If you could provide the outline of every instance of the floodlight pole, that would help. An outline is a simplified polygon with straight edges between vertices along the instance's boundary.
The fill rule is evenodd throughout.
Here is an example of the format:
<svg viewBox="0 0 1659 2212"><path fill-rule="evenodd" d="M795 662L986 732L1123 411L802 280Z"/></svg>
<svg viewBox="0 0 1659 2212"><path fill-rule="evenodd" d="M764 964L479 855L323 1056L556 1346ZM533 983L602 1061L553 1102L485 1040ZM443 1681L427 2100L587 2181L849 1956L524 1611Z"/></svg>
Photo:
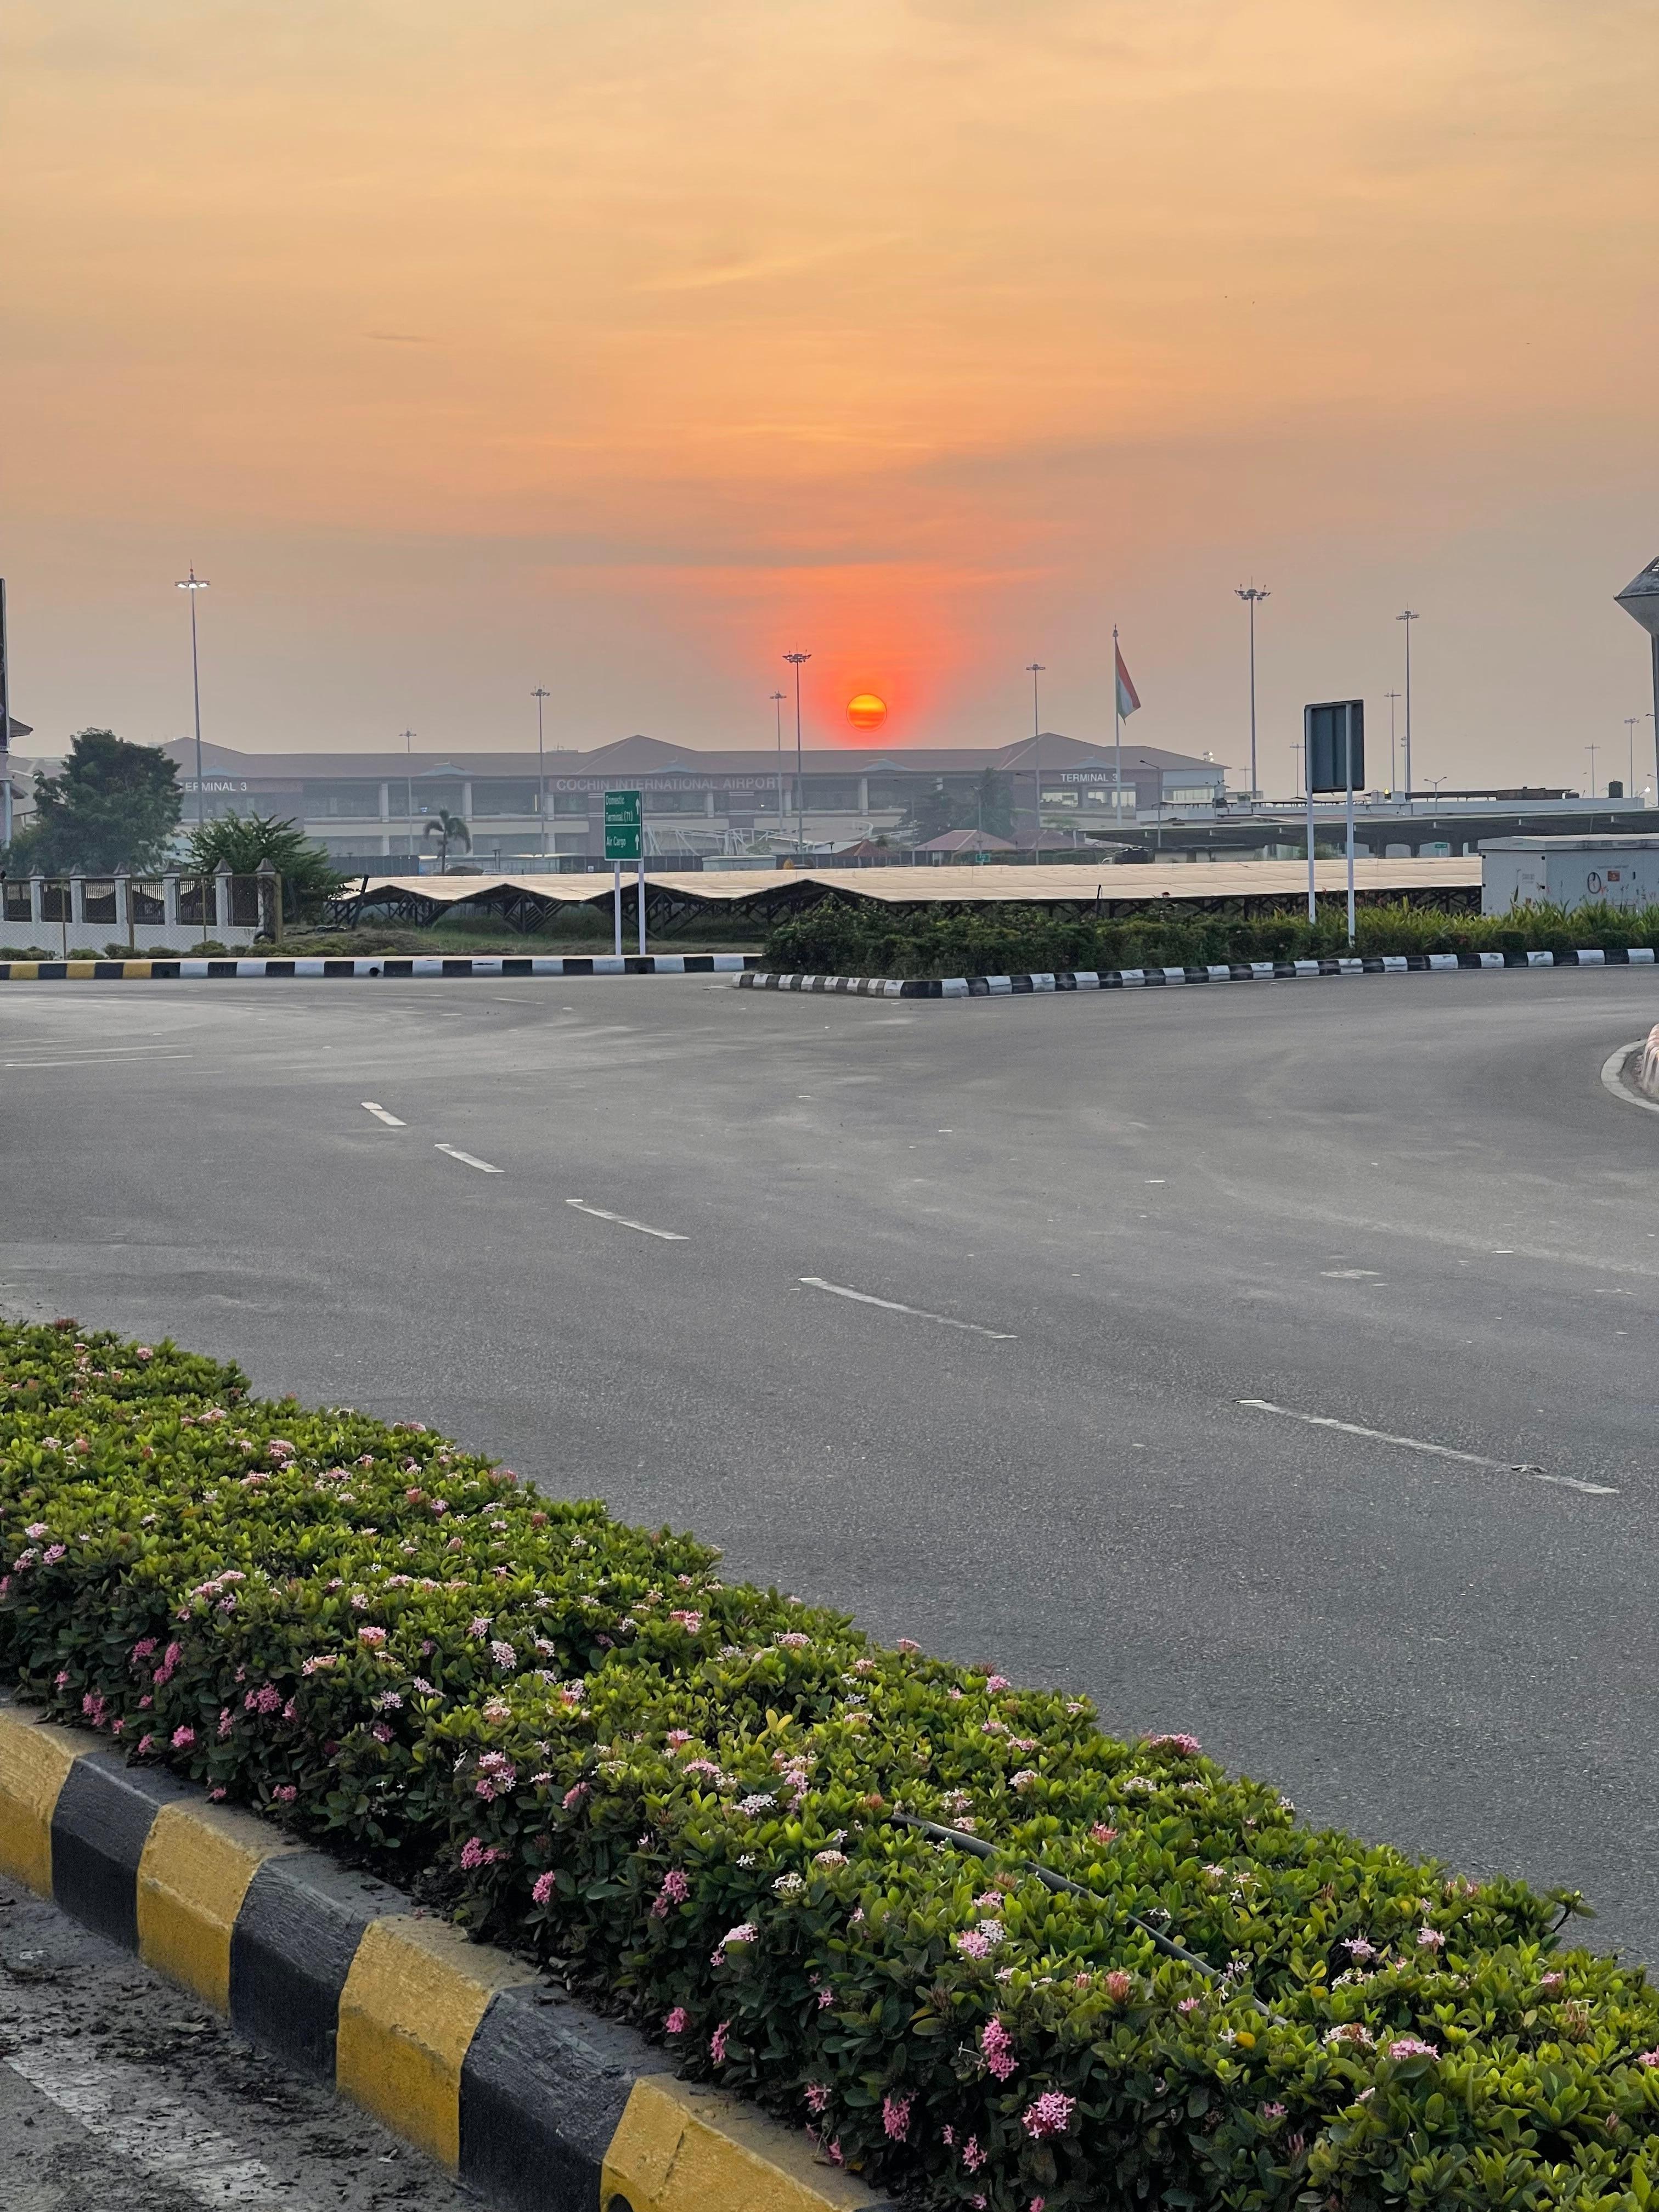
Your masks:
<svg viewBox="0 0 1659 2212"><path fill-rule="evenodd" d="M1041 673L1044 672L1044 664L1027 664L1027 672L1033 676L1033 728L1034 747L1034 829L1033 866L1040 865L1041 846L1041 810L1042 805L1040 751L1041 732L1038 686Z"/></svg>
<svg viewBox="0 0 1659 2212"><path fill-rule="evenodd" d="M1629 747L1629 770L1626 794L1626 798L1634 798L1634 741L1635 731L1642 717L1638 715L1625 718Z"/></svg>
<svg viewBox="0 0 1659 2212"><path fill-rule="evenodd" d="M1395 703L1402 696L1397 691L1391 690L1384 694L1390 704L1390 797L1398 798L1397 776Z"/></svg>
<svg viewBox="0 0 1659 2212"><path fill-rule="evenodd" d="M1258 798L1257 778L1257 716L1255 631L1255 617L1257 603L1270 596L1269 591L1255 587L1253 581L1249 587L1237 588L1236 595L1247 603L1249 613L1249 653L1250 763L1250 799L1253 808Z"/></svg>
<svg viewBox="0 0 1659 2212"><path fill-rule="evenodd" d="M550 694L546 689L538 686L532 695L536 699L538 713L538 805L541 855L544 863L548 858L544 733L544 702Z"/></svg>
<svg viewBox="0 0 1659 2212"><path fill-rule="evenodd" d="M407 728L402 734L405 744L406 759L406 843L410 857L415 860L412 799L412 738L415 732ZM413 872L418 876L418 862L416 859Z"/></svg>
<svg viewBox="0 0 1659 2212"><path fill-rule="evenodd" d="M1411 625L1421 617L1408 608L1395 617L1405 625L1405 721L1404 741L1406 777L1406 795L1408 807L1412 803L1413 786L1413 764L1412 755L1413 736L1411 652Z"/></svg>
<svg viewBox="0 0 1659 2212"><path fill-rule="evenodd" d="M781 760L781 708L787 696L783 690L778 690L770 696L775 705L775 726L776 746L777 811L780 838L784 834L784 806Z"/></svg>
<svg viewBox="0 0 1659 2212"><path fill-rule="evenodd" d="M804 854L804 766L800 683L800 665L811 658L811 653L794 652L784 654L783 658L793 666L795 715L797 729L797 806L798 825L797 848L798 856Z"/></svg>
<svg viewBox="0 0 1659 2212"><path fill-rule="evenodd" d="M200 591L209 587L207 580L196 580L191 564L186 579L179 581L175 587L186 591L190 597L195 750L198 830L204 825L204 797L199 687L199 668L198 642L197 597Z"/></svg>

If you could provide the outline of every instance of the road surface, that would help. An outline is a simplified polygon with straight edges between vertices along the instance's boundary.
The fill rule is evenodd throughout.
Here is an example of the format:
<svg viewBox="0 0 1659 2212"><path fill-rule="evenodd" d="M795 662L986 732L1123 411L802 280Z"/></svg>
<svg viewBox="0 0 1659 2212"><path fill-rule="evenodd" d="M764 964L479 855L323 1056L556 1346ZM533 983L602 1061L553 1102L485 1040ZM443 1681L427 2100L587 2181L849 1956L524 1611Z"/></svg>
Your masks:
<svg viewBox="0 0 1659 2212"><path fill-rule="evenodd" d="M695 1527L740 1571L854 1610L872 1629L1093 1693L1110 1729L1192 1729L1219 1759L1285 1788L1305 1814L1481 1870L1583 1888L1598 1906L1597 1943L1659 1955L1659 1705L1649 1565L1659 1535L1651 1382L1659 1259L1659 1118L1615 1102L1598 1079L1605 1058L1659 1018L1659 981L1620 970L1441 975L955 1004L785 999L690 980L6 986L0 994L0 1305L178 1340L241 1361L262 1389L427 1420L562 1492L605 1495L620 1515Z"/></svg>

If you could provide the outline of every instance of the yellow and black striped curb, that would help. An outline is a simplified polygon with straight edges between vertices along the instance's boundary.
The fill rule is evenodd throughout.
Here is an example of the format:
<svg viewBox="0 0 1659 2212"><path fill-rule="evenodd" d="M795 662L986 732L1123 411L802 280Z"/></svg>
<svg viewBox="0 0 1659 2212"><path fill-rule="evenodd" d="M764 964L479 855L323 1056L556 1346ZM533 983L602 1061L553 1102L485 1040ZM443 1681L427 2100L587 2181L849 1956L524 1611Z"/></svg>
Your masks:
<svg viewBox="0 0 1659 2212"><path fill-rule="evenodd" d="M922 979L851 976L763 971L753 962L736 979L738 988L768 991L941 1000L1046 993L1085 992L1425 972L1630 965L1652 968L1656 959L1652 947L1617 947L1510 953L1483 952L1352 957L1123 969L1038 972Z"/></svg>
<svg viewBox="0 0 1659 2212"><path fill-rule="evenodd" d="M502 956L215 957L0 960L0 981L198 980L263 980L532 976L562 980L584 976L635 975L740 975L760 963L759 954L689 953L681 955Z"/></svg>
<svg viewBox="0 0 1659 2212"><path fill-rule="evenodd" d="M97 1735L46 1722L0 1698L0 1872L38 1892L226 2014L233 2029L296 2071L326 2081L507 2212L887 2212L856 2179L817 2162L806 2140L733 2097L678 2080L641 2036L578 2006L522 1962L412 1908L392 1888L286 1838L253 1814L208 1803L201 1792L161 1770L131 1767Z"/></svg>

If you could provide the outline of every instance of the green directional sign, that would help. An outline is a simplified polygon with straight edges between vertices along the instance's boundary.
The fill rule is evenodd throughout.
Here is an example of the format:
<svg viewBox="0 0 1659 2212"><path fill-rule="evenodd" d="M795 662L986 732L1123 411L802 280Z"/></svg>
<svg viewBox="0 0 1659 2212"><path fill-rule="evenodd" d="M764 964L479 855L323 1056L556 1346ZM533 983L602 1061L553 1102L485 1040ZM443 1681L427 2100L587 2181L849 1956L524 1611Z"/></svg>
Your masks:
<svg viewBox="0 0 1659 2212"><path fill-rule="evenodd" d="M636 790L608 791L605 795L605 858L618 860L638 860L641 856L641 793Z"/></svg>

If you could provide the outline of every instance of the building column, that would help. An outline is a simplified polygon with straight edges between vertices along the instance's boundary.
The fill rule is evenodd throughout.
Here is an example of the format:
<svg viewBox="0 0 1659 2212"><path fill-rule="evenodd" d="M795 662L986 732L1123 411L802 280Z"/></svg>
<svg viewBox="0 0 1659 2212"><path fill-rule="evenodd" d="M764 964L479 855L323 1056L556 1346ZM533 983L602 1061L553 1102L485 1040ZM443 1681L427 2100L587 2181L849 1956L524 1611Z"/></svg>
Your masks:
<svg viewBox="0 0 1659 2212"><path fill-rule="evenodd" d="M164 874L162 880L163 888L164 926L171 935L180 927L179 902L179 876L176 872Z"/></svg>
<svg viewBox="0 0 1659 2212"><path fill-rule="evenodd" d="M44 898L45 879L38 871L32 873L29 880L30 899L30 918L32 926L44 924Z"/></svg>
<svg viewBox="0 0 1659 2212"><path fill-rule="evenodd" d="M78 866L71 871L70 881L70 919L72 927L78 928L84 927L85 916L85 878L82 871Z"/></svg>
<svg viewBox="0 0 1659 2212"><path fill-rule="evenodd" d="M115 921L118 933L131 936L131 906L130 878L118 874L113 880Z"/></svg>
<svg viewBox="0 0 1659 2212"><path fill-rule="evenodd" d="M860 814L867 814L869 811L869 780L867 776L860 776L858 781L858 810Z"/></svg>
<svg viewBox="0 0 1659 2212"><path fill-rule="evenodd" d="M214 907L216 932L222 935L232 927L232 912L230 871L228 862L222 861L216 871L214 878Z"/></svg>
<svg viewBox="0 0 1659 2212"><path fill-rule="evenodd" d="M388 781L383 780L379 785L379 814L380 821L386 822L390 817L389 790L390 786Z"/></svg>
<svg viewBox="0 0 1659 2212"><path fill-rule="evenodd" d="M716 795L712 789L705 793L705 817L713 817L716 813Z"/></svg>

